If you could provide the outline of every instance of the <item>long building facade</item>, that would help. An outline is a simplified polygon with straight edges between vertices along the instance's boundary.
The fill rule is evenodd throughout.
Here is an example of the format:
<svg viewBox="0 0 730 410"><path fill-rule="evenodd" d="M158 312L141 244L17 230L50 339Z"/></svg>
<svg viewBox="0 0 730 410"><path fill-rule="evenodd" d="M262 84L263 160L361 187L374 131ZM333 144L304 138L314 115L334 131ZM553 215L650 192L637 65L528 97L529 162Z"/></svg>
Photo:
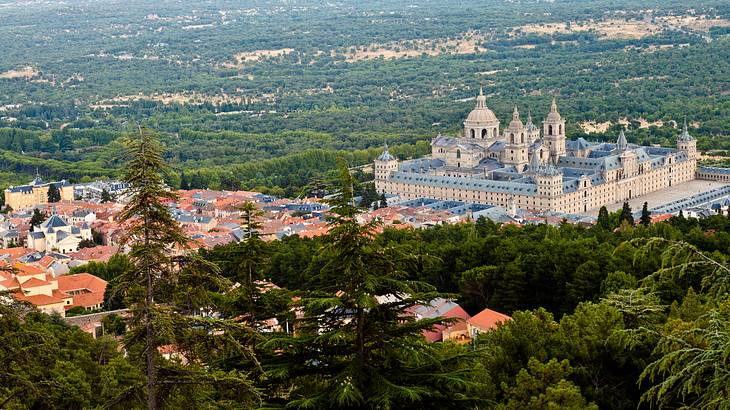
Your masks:
<svg viewBox="0 0 730 410"><path fill-rule="evenodd" d="M48 203L48 190L52 184L59 190L61 200L66 201L70 201L74 199L74 187L65 180L53 182L44 182L39 176L35 176L37 177L27 185L15 186L11 186L4 191L5 199L5 204L15 210L20 210L33 208Z"/></svg>
<svg viewBox="0 0 730 410"><path fill-rule="evenodd" d="M374 162L375 185L378 192L397 195L406 200L426 197L441 200L453 200L520 208L533 211L551 211L569 213L581 213L604 205L626 200L695 179L697 167L696 140L689 134L686 124L677 139L677 148L649 147L629 144L622 130L615 143L592 143L583 139L567 140L565 126L554 99L541 129L533 124L531 116L523 124L516 106L509 124L504 130L500 130L500 122L486 104L486 98L480 90L475 109L465 119L463 133L457 137L437 136L431 141L432 155L428 158L400 161L388 152L387 144L383 153Z"/></svg>

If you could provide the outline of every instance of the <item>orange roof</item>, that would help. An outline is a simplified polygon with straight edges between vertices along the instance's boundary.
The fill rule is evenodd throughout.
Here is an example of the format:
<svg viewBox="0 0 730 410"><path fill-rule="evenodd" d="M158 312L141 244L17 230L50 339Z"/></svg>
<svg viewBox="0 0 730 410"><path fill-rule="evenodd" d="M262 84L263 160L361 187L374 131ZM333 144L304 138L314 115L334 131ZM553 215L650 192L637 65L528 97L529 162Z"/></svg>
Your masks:
<svg viewBox="0 0 730 410"><path fill-rule="evenodd" d="M26 295L22 292L17 292L13 293L13 296L16 300L29 302L36 306L43 306L53 304L62 303L66 299L70 299L71 297L64 293L60 292L54 289L51 296L42 294L29 296Z"/></svg>
<svg viewBox="0 0 730 410"><path fill-rule="evenodd" d="M20 284L16 278L11 278L1 281L0 282L0 287L2 287L5 289L10 289L19 288Z"/></svg>
<svg viewBox="0 0 730 410"><path fill-rule="evenodd" d="M31 277L30 279L24 282L22 282L21 287L24 288L32 288L42 286L46 286L51 284L50 282L36 278L37 277Z"/></svg>
<svg viewBox="0 0 730 410"><path fill-rule="evenodd" d="M489 309L485 309L481 311L481 312L467 320L469 324L478 328L484 331L496 328L499 323L503 323L511 319L511 317L495 311Z"/></svg>
<svg viewBox="0 0 730 410"><path fill-rule="evenodd" d="M9 248L7 249L0 249L0 255L8 255L11 261L15 261L16 259L29 254L35 252L35 250L28 248Z"/></svg>
<svg viewBox="0 0 730 410"><path fill-rule="evenodd" d="M73 301L71 307L76 306L91 307L103 303L105 291L108 283L102 279L88 273L79 273L79 274L59 276L57 279L58 283L58 289L63 292L82 291L72 295Z"/></svg>
<svg viewBox="0 0 730 410"><path fill-rule="evenodd" d="M52 257L48 255L45 255L36 263L46 269L55 262L55 258Z"/></svg>
<svg viewBox="0 0 730 410"><path fill-rule="evenodd" d="M107 262L112 256L118 252L119 248L116 246L107 246L102 245L89 248L84 248L80 249L76 252L70 253L67 255L74 259L86 261L100 261Z"/></svg>
<svg viewBox="0 0 730 410"><path fill-rule="evenodd" d="M19 263L14 264L15 268L20 272L16 273L20 276L25 276L34 275L45 274L45 271L35 266Z"/></svg>

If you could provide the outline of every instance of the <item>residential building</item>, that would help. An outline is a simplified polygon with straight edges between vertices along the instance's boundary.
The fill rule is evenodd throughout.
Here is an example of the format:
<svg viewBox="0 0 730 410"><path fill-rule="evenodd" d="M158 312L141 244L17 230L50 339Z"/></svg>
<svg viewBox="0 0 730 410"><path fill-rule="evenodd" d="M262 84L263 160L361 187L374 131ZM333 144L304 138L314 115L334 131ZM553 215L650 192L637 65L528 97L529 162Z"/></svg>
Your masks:
<svg viewBox="0 0 730 410"><path fill-rule="evenodd" d="M470 337L475 337L477 334L487 332L496 329L501 324L511 320L510 316L500 313L490 309L485 309L480 312L466 321L467 325L467 330Z"/></svg>

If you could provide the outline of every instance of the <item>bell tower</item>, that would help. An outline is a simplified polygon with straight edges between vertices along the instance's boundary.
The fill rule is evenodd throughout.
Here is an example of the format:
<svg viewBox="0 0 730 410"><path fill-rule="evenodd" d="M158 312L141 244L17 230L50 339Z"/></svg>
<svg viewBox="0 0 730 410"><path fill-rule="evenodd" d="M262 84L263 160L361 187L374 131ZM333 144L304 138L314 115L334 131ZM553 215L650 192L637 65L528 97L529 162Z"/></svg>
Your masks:
<svg viewBox="0 0 730 410"><path fill-rule="evenodd" d="M514 109L512 119L508 126L504 131L504 138L506 142L503 160L504 164L514 165L518 172L522 172L524 168L528 163L528 149L530 143L527 130L521 121L517 107L515 105Z"/></svg>
<svg viewBox="0 0 730 410"><path fill-rule="evenodd" d="M697 149L696 145L697 141L689 134L686 119L685 119L682 132L677 139L677 150L683 151L687 153L689 159L697 159Z"/></svg>
<svg viewBox="0 0 730 410"><path fill-rule="evenodd" d="M557 160L560 156L564 156L566 153L566 144L565 123L558 111L555 98L553 98L550 109L550 111L545 120L543 126L543 133L544 139L549 149L551 155Z"/></svg>

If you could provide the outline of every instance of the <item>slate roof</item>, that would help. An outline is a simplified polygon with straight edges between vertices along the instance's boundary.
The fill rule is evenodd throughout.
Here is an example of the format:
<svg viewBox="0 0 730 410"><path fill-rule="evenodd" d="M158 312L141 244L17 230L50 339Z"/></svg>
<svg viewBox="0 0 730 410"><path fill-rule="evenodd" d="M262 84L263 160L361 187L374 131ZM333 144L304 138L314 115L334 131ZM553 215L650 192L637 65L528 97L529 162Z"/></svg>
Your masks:
<svg viewBox="0 0 730 410"><path fill-rule="evenodd" d="M42 223L41 223L40 227L44 229L50 228L54 228L65 227L69 225L59 216L57 215L52 215L52 216Z"/></svg>
<svg viewBox="0 0 730 410"><path fill-rule="evenodd" d="M487 192L491 191L508 193L526 195L537 195L537 185L511 182L472 178L452 177L418 174L403 172L395 172L391 177L391 181L411 184L449 188L462 189L468 189Z"/></svg>

